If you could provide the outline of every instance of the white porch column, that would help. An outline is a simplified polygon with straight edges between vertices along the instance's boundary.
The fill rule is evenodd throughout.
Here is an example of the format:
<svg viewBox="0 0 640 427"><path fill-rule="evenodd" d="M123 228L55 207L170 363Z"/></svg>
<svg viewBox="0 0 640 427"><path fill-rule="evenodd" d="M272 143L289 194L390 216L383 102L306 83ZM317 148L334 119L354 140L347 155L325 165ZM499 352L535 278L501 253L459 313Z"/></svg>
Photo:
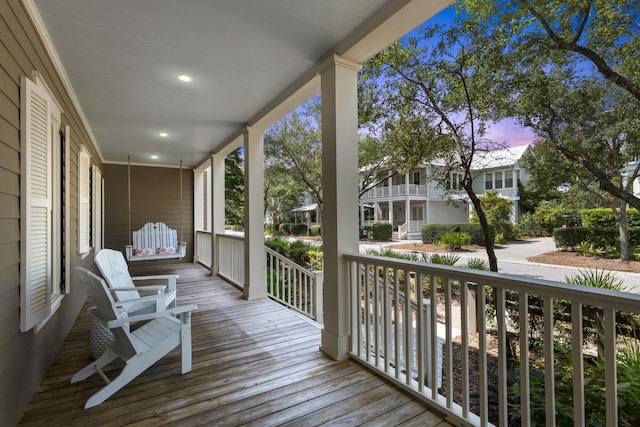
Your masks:
<svg viewBox="0 0 640 427"><path fill-rule="evenodd" d="M244 244L244 297L249 300L267 298L264 246L264 163L263 130L248 127L243 131L244 145L244 189L245 193L244 216L245 237Z"/></svg>
<svg viewBox="0 0 640 427"><path fill-rule="evenodd" d="M225 162L226 156L219 154L211 155L210 182L211 193L209 211L211 214L211 274L218 274L220 263L218 234L224 234L225 230Z"/></svg>
<svg viewBox="0 0 640 427"><path fill-rule="evenodd" d="M324 197L323 222L324 268L324 327L322 333L321 350L336 360L346 359L348 355L350 332L349 282L348 268L341 255L345 253L358 253L358 161L357 108L357 75L360 65L335 56L328 60L321 72L322 120L322 176Z"/></svg>
<svg viewBox="0 0 640 427"><path fill-rule="evenodd" d="M378 213L380 209L379 207L379 203L377 201L375 202L374 203L374 223L377 222L379 218Z"/></svg>
<svg viewBox="0 0 640 427"><path fill-rule="evenodd" d="M410 190L410 180L409 182L410 177L408 173L406 174L405 175L405 221L409 226L410 224L410 196L409 198Z"/></svg>
<svg viewBox="0 0 640 427"><path fill-rule="evenodd" d="M392 225L393 227L394 221L393 202L394 201L389 200L388 203L388 220Z"/></svg>

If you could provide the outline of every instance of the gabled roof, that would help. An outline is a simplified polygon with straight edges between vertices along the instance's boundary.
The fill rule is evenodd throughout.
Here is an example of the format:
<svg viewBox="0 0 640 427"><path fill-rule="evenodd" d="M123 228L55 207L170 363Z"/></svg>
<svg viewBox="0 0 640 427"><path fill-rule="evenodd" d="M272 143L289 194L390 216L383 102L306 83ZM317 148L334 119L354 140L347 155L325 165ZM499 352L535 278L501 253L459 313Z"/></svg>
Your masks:
<svg viewBox="0 0 640 427"><path fill-rule="evenodd" d="M477 170L497 168L512 166L518 162L529 148L529 145L522 145L518 146L515 146L503 148L503 149L479 152L475 154L472 164L472 169Z"/></svg>

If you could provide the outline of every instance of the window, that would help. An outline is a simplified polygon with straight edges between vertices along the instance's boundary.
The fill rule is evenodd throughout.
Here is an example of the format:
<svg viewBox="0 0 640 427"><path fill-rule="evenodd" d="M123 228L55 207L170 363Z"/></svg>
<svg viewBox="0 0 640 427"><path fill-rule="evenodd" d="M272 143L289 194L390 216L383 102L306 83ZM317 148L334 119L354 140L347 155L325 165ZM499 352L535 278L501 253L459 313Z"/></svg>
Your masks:
<svg viewBox="0 0 640 427"><path fill-rule="evenodd" d="M416 185L420 185L420 172L418 171L414 171L413 174L413 184Z"/></svg>
<svg viewBox="0 0 640 427"><path fill-rule="evenodd" d="M463 174L459 172L451 172L449 175L447 183L447 189L450 190L458 190L462 189L462 186Z"/></svg>
<svg viewBox="0 0 640 427"><path fill-rule="evenodd" d="M485 173L485 190L489 190L493 189L493 173L487 172L489 173Z"/></svg>
<svg viewBox="0 0 640 427"><path fill-rule="evenodd" d="M495 190L496 189L502 189L503 187L503 173L502 171L498 171L494 173Z"/></svg>
<svg viewBox="0 0 640 427"><path fill-rule="evenodd" d="M505 188L512 188L514 187L513 178L513 173L510 171L506 171L505 174Z"/></svg>
<svg viewBox="0 0 640 427"><path fill-rule="evenodd" d="M21 229L20 278L20 328L22 332L28 331L47 319L59 307L64 294L69 292L68 279L68 234L69 202L68 171L66 165L69 144L65 134L60 132L62 111L39 73L34 73L34 81L22 75L20 112L21 130L21 216L24 225Z"/></svg>

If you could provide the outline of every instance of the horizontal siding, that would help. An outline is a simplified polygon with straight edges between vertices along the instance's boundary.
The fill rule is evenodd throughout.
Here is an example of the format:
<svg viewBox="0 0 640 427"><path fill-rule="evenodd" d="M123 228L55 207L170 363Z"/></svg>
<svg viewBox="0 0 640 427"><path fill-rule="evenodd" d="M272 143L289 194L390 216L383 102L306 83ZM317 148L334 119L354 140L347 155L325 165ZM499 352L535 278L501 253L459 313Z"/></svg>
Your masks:
<svg viewBox="0 0 640 427"><path fill-rule="evenodd" d="M105 247L121 250L131 241L131 232L140 229L146 222L164 222L169 227L177 231L177 237L187 242L187 256L182 262L192 262L193 258L193 171L189 169L182 169L182 210L180 203L180 169L172 168L131 166L131 230L129 230L128 183L128 167L124 165L105 164L103 170L103 176L105 183ZM181 212L182 214L182 231L181 228Z"/></svg>
<svg viewBox="0 0 640 427"><path fill-rule="evenodd" d="M63 111L61 124L71 126L72 137L70 149L71 153L67 166L70 172L71 220L70 240L72 272L75 265L93 266L92 255L83 259L77 253L77 152L80 144L85 145L91 154L92 162L101 166L101 161L80 116L56 71L50 57L20 0L0 0L0 300L0 426L16 425L38 385L86 299L86 294L72 276L70 286L72 293L64 298L61 307L39 332L19 333L20 245L20 210L19 206L20 184L20 77L25 76L31 78L34 71L40 72Z"/></svg>

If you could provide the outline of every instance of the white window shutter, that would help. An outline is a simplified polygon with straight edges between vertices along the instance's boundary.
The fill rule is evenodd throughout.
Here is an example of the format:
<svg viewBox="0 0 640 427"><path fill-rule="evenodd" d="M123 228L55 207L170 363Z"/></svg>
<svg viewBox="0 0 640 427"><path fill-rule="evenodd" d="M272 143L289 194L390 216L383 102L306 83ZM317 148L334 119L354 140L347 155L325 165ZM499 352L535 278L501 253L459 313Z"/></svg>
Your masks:
<svg viewBox="0 0 640 427"><path fill-rule="evenodd" d="M102 178L100 169L94 165L93 168L93 190L92 194L93 204L93 243L96 253L102 248Z"/></svg>
<svg viewBox="0 0 640 427"><path fill-rule="evenodd" d="M90 156L82 145L78 153L78 215L78 254L84 254L90 251L90 162Z"/></svg>
<svg viewBox="0 0 640 427"><path fill-rule="evenodd" d="M46 90L38 86L23 75L21 82L21 216L23 220L21 225L20 308L20 330L26 332L50 315L52 274L51 267L51 205L52 201L51 190L51 132L50 119L51 100Z"/></svg>

